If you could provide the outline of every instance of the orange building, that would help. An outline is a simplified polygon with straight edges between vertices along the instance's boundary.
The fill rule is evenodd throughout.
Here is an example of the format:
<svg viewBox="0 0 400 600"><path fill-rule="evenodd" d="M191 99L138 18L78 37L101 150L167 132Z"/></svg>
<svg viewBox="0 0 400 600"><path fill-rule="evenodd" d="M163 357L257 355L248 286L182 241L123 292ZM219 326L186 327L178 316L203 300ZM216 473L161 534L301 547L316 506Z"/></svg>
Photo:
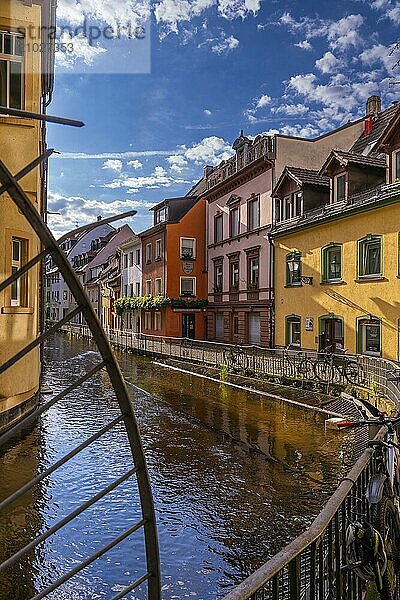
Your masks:
<svg viewBox="0 0 400 600"><path fill-rule="evenodd" d="M207 296L206 251L205 233L206 229L206 201L195 197L187 197L167 199L150 209L154 212L154 226L138 235L142 241L142 295L159 298L161 306L164 298L168 306L142 311L142 333L170 337L181 337L193 339L205 339L206 323L205 305Z"/></svg>

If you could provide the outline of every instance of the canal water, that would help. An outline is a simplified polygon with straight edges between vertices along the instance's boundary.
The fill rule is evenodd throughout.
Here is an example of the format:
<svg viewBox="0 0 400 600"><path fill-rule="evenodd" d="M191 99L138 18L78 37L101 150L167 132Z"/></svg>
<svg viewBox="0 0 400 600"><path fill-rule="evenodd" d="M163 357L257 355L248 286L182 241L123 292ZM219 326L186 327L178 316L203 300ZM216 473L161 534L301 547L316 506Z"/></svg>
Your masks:
<svg viewBox="0 0 400 600"><path fill-rule="evenodd" d="M130 389L142 435L153 488L158 522L162 568L164 600L194 598L201 600L221 597L303 530L322 507L337 480L346 468L351 451L350 440L324 428L326 415L158 366L148 358L117 354ZM106 435L15 503L0 520L0 558L5 558L60 519L130 468L131 460L123 426ZM0 575L0 600L26 600L138 520L139 510L135 482L130 480L35 549L24 559ZM26 481L46 468L119 413L106 375L102 373L62 400L43 415L41 422L1 453L0 460L0 498L4 498ZM109 598L144 572L143 540L135 534L50 596L57 600ZM99 361L91 345L59 335L45 349L45 382L56 394ZM144 600L146 591L136 590L128 598Z"/></svg>

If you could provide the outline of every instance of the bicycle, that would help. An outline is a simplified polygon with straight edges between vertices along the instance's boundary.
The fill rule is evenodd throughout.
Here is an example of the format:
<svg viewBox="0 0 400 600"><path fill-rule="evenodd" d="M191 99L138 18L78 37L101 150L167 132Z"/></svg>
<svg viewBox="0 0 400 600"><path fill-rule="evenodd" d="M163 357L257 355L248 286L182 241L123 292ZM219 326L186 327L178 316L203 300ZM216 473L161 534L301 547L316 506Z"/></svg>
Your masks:
<svg viewBox="0 0 400 600"><path fill-rule="evenodd" d="M307 359L307 354L297 350L296 355L290 355L290 351L291 347L289 345L284 348L282 356L283 357L282 370L283 375L287 377L294 377L299 376L304 379L311 379L313 375L313 363L308 357ZM295 357L293 356L297 356L298 361L297 363Z"/></svg>
<svg viewBox="0 0 400 600"><path fill-rule="evenodd" d="M316 362L314 363L313 370L315 377L320 381L326 383L332 383L338 375L340 382L340 376L348 382L355 385L362 384L365 380L365 375L363 367L355 360L349 357L345 356L347 349L342 351L344 353L339 355L332 352L334 346L327 346L324 351L319 353Z"/></svg>
<svg viewBox="0 0 400 600"><path fill-rule="evenodd" d="M230 347L229 350L225 350L223 354L224 364L230 369L239 369L246 370L248 366L248 357L245 351L241 347L237 346Z"/></svg>
<svg viewBox="0 0 400 600"><path fill-rule="evenodd" d="M400 596L400 500L399 445L395 426L400 423L400 415L394 418L388 416L384 413L378 413L378 417L354 421L335 422L339 429L363 427L369 425L387 428L383 436L369 441L368 446L375 448L373 474L366 487L365 496L367 503L367 515L362 521L350 522L346 532L345 551L347 566L363 579L375 581L381 600L399 600Z"/></svg>

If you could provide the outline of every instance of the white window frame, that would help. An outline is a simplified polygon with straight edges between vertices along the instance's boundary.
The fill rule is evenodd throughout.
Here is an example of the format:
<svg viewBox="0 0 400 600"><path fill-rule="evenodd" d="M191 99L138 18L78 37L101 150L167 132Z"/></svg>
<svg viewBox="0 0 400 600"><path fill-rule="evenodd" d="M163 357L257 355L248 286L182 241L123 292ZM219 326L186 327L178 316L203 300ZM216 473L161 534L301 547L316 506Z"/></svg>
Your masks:
<svg viewBox="0 0 400 600"><path fill-rule="evenodd" d="M400 181L400 172L398 175L397 172L397 155L400 155L400 150L395 150L392 154L392 182L395 182L398 178Z"/></svg>
<svg viewBox="0 0 400 600"><path fill-rule="evenodd" d="M333 184L334 186L334 202L342 202L346 199L347 193L347 182L346 173L341 173L339 174L334 176ZM343 198L339 200L338 197L338 180L343 177L344 177L344 196Z"/></svg>
<svg viewBox="0 0 400 600"><path fill-rule="evenodd" d="M17 63L21 65L21 106L12 108L19 108L23 110L25 107L24 92L25 82L24 55L21 55L15 54L15 50L16 38L23 39L25 38L22 34L4 30L0 30L0 60L6 62L6 67L7 71L6 75L7 79L6 90L6 99L5 106L11 108L10 103L10 87L11 63ZM4 36L11 36L11 54L4 53ZM24 53L25 55L25 41L24 43Z"/></svg>
<svg viewBox="0 0 400 600"><path fill-rule="evenodd" d="M146 313L145 311L145 329L148 330L152 330L152 313L147 311Z"/></svg>
<svg viewBox="0 0 400 600"><path fill-rule="evenodd" d="M13 274L20 269L21 269L25 261L27 254L27 248L28 240L14 236L11 239L11 273ZM10 296L10 306L27 306L28 300L28 288L27 290L28 282L27 273L25 273L11 285ZM14 244L17 244L18 248L18 259L14 259ZM12 296L14 290L16 293L14 299Z"/></svg>
<svg viewBox="0 0 400 600"><path fill-rule="evenodd" d="M155 295L157 296L161 296L162 294L162 279L160 278L156 278L155 281Z"/></svg>
<svg viewBox="0 0 400 600"><path fill-rule="evenodd" d="M156 311L154 314L154 330L157 331L161 331L162 327L162 314L160 311Z"/></svg>
<svg viewBox="0 0 400 600"><path fill-rule="evenodd" d="M156 242L156 253L155 260L159 260L161 259L162 251L162 241L161 239L157 239Z"/></svg>
<svg viewBox="0 0 400 600"><path fill-rule="evenodd" d="M195 259L196 257L196 238L182 237L180 237L180 256L182 259L187 258L191 259L189 258ZM183 241L188 241L193 242L192 252L192 256L184 256L183 251L184 245Z"/></svg>
<svg viewBox="0 0 400 600"><path fill-rule="evenodd" d="M152 280L150 279L151 280L146 280L146 296L150 296L152 293Z"/></svg>
<svg viewBox="0 0 400 600"><path fill-rule="evenodd" d="M151 263L152 261L152 243L147 243L146 246L146 263Z"/></svg>
<svg viewBox="0 0 400 600"><path fill-rule="evenodd" d="M196 296L196 277L182 277L181 275L180 280L180 295L183 296L188 296L190 295L186 292L183 292L182 289L182 283L184 280L187 281L192 281L193 283L192 294L191 292L190 296Z"/></svg>
<svg viewBox="0 0 400 600"><path fill-rule="evenodd" d="M140 255L141 253L140 248L138 249L136 249L135 256L135 262L136 266L139 266L140 264L141 259Z"/></svg>

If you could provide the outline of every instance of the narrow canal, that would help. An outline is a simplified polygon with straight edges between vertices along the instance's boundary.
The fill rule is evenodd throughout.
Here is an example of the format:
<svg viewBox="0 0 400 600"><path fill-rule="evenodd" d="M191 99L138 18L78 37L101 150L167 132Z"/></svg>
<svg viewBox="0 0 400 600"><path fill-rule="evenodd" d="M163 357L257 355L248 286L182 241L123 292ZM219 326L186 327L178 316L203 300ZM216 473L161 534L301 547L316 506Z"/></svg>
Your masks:
<svg viewBox="0 0 400 600"><path fill-rule="evenodd" d="M219 598L305 528L320 509L344 467L350 443L323 428L325 416L276 400L232 388L154 365L150 359L118 354L127 381L148 391L142 394L131 385L132 397L141 429L155 497L161 551L164 599L196 598L200 600ZM12 506L0 522L0 559L8 556L121 474L131 463L123 428L108 434ZM4 498L32 476L42 471L118 413L107 378L101 374L55 405L30 432L0 455L0 498ZM126 527L139 511L131 482L127 483L38 547L22 562L0 576L0 598L6 600L26 600ZM51 597L55 599L85 599L109 598L134 579L144 555L143 547L132 537L73 579ZM46 382L56 394L99 360L88 344L59 335L45 348ZM144 591L135 591L129 598L145 599Z"/></svg>

